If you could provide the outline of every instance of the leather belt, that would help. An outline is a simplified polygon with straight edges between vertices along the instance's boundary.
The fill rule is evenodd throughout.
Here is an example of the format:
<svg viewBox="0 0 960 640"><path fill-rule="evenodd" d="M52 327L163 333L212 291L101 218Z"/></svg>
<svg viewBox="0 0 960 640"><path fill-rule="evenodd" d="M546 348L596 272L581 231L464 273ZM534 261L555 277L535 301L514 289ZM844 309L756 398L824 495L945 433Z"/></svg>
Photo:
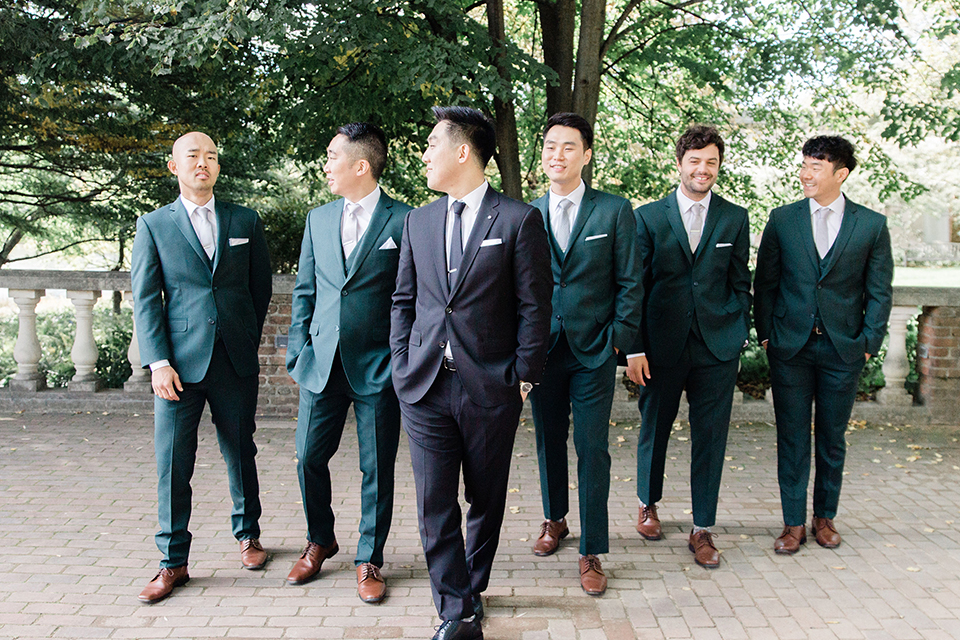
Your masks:
<svg viewBox="0 0 960 640"><path fill-rule="evenodd" d="M457 371L457 367L453 358L444 357L442 362L442 366L445 370L453 372L453 371Z"/></svg>

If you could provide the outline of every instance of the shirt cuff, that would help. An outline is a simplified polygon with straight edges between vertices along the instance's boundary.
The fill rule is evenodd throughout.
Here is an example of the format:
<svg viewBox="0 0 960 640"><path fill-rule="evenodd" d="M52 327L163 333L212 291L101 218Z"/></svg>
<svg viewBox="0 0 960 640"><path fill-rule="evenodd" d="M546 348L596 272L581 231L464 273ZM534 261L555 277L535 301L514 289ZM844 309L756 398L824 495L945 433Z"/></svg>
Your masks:
<svg viewBox="0 0 960 640"><path fill-rule="evenodd" d="M165 359L158 361L150 364L149 367L152 372L164 367L170 366L169 360Z"/></svg>
<svg viewBox="0 0 960 640"><path fill-rule="evenodd" d="M630 354L626 356L628 360L632 358L645 356L645 352Z"/></svg>

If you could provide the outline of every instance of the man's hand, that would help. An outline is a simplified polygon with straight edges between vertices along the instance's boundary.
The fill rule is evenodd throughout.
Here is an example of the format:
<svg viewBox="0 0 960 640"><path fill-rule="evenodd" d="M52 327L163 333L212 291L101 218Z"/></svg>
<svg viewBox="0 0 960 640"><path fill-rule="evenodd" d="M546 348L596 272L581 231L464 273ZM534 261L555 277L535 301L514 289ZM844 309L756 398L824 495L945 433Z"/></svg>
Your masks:
<svg viewBox="0 0 960 640"><path fill-rule="evenodd" d="M627 359L627 365L626 372L629 379L641 386L646 386L646 380L651 379L649 364L646 356L637 356Z"/></svg>
<svg viewBox="0 0 960 640"><path fill-rule="evenodd" d="M184 391L179 376L172 366L165 366L153 371L151 377L153 391L160 398L173 401L178 401L179 397L175 391Z"/></svg>
<svg viewBox="0 0 960 640"><path fill-rule="evenodd" d="M767 350L769 340L765 340L761 343L765 351Z"/></svg>
<svg viewBox="0 0 960 640"><path fill-rule="evenodd" d="M866 353L865 356L866 361L870 361L868 360L872 357L870 353Z"/></svg>

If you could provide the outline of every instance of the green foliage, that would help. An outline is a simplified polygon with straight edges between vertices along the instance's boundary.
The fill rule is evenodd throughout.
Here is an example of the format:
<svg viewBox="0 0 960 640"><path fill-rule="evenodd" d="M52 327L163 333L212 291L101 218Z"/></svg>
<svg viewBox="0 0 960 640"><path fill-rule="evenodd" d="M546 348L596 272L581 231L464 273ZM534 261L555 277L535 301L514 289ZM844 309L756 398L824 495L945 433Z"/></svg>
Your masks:
<svg viewBox="0 0 960 640"><path fill-rule="evenodd" d="M737 386L739 390L757 399L763 399L767 390L770 386L769 365L765 349L759 344L755 328L751 327L747 347L741 352L740 361L740 368L737 379Z"/></svg>

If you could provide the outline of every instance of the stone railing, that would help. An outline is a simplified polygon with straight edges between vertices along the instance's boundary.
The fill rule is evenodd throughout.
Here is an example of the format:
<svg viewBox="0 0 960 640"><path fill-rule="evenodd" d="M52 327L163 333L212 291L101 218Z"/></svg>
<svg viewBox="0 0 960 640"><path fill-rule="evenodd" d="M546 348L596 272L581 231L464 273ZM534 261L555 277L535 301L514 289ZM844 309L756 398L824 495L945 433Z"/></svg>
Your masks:
<svg viewBox="0 0 960 640"><path fill-rule="evenodd" d="M960 288L954 287L894 287L894 310L891 315L889 347L883 366L887 386L878 395L878 405L891 409L912 407L916 400L903 389L909 372L906 345L907 323L922 308L917 358L920 386L917 403L929 409L921 413L938 422L959 421L955 403L960 396ZM46 395L44 375L37 370L41 353L36 324L36 306L48 290L64 290L76 309L76 333L71 356L77 372L65 392L72 398L99 396L100 382L94 370L98 358L92 323L92 307L104 291L122 291L124 300L133 305L128 272L33 271L0 270L0 288L6 288L19 309L19 331L14 354L18 369L6 394L13 394L22 401L31 396L39 401ZM259 352L261 364L259 406L260 413L275 415L294 415L297 405L297 387L287 374L284 363L294 277L277 275ZM127 355L134 372L124 385L123 395L148 401L150 397L149 372L141 367L135 329Z"/></svg>

